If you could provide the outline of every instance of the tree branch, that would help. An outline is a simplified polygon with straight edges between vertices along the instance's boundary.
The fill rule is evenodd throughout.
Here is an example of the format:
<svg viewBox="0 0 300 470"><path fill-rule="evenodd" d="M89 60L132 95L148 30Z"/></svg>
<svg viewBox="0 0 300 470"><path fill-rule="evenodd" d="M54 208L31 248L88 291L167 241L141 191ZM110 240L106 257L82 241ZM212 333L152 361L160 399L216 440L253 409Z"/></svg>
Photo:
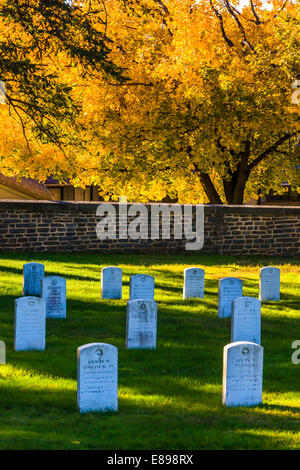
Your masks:
<svg viewBox="0 0 300 470"><path fill-rule="evenodd" d="M260 25L261 23L260 19L259 18L257 13L256 12L253 2L253 0L250 0L251 5L251 9L255 18L255 24Z"/></svg>
<svg viewBox="0 0 300 470"><path fill-rule="evenodd" d="M206 173L199 169L197 165L193 162L192 162L196 172L198 175L202 186L210 202L210 203L215 204L223 205L223 203L212 182L210 177L208 173Z"/></svg>
<svg viewBox="0 0 300 470"><path fill-rule="evenodd" d="M289 133L279 139L270 147L257 157L252 163L248 165L248 170L250 171L256 166L267 156L274 151L276 151L278 146L282 145L285 142L299 133L297 132L293 132L295 133Z"/></svg>
<svg viewBox="0 0 300 470"><path fill-rule="evenodd" d="M221 14L213 4L212 0L209 0L210 2L211 7L214 13L217 17L220 23L220 27L222 35L225 41L229 47L233 47L234 45L232 41L228 38L225 32L223 18Z"/></svg>
<svg viewBox="0 0 300 470"><path fill-rule="evenodd" d="M229 0L224 0L225 5L227 10L237 24L239 28L244 39L243 43L247 45L252 51L252 52L256 52L254 48L248 40L246 34L245 30L239 19L233 10L229 2Z"/></svg>

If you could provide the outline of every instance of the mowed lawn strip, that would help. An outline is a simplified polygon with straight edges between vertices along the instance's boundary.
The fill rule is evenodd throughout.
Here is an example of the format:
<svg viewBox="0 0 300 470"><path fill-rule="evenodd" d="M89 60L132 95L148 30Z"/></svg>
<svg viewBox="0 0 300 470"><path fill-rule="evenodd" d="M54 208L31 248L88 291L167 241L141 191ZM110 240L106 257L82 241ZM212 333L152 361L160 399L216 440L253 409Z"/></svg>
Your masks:
<svg viewBox="0 0 300 470"><path fill-rule="evenodd" d="M292 343L300 338L300 263L294 259L220 256L185 253L175 255L129 254L0 254L0 340L5 341L7 348L7 365L0 365L0 393L1 409L0 432L0 449L107 449L111 450L232 449L300 449L300 366L292 363ZM262 343L264 350L263 404L254 408L225 408L222 404L222 373L223 347L230 342L230 319L217 318L218 280L229 275L243 279L244 295L259 297L259 271L262 266L275 266L281 269L281 302L263 302L262 307ZM46 275L64 276L67 281L67 319L47 319L46 340L46 351L15 352L13 347L14 317L14 299L22 296L22 265L29 261L44 262ZM76 405L77 375L77 347L90 342L106 342L119 348L119 411L115 413L95 413L80 415ZM155 276L155 299L158 304L158 337L156 350L125 350L126 309L129 293L129 277L137 272ZM123 269L123 300L101 300L101 267L118 266ZM205 299L183 300L183 269L192 266L197 266L205 270Z"/></svg>

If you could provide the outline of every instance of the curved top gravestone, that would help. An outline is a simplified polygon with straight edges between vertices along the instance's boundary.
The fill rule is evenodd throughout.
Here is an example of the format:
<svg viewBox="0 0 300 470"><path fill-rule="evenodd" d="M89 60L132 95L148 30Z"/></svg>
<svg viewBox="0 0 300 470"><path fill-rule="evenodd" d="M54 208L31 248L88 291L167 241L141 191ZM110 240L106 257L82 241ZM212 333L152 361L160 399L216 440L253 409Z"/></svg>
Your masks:
<svg viewBox="0 0 300 470"><path fill-rule="evenodd" d="M221 318L230 318L231 316L232 301L238 297L242 297L243 293L242 291L243 287L243 283L241 279L232 277L226 277L219 280L218 297L218 316Z"/></svg>
<svg viewBox="0 0 300 470"><path fill-rule="evenodd" d="M185 269L184 270L184 280L183 299L194 298L204 298L204 270L200 268L196 267L190 267Z"/></svg>
<svg viewBox="0 0 300 470"><path fill-rule="evenodd" d="M45 302L42 298L30 296L15 299L15 351L36 350L45 350L46 319L46 307Z"/></svg>
<svg viewBox="0 0 300 470"><path fill-rule="evenodd" d="M33 262L23 264L23 296L41 296L41 280L44 276L45 270L44 264Z"/></svg>
<svg viewBox="0 0 300 470"><path fill-rule="evenodd" d="M66 318L66 279L62 277L58 276L47 276L42 279L42 297L45 301L46 305L46 318Z"/></svg>
<svg viewBox="0 0 300 470"><path fill-rule="evenodd" d="M156 349L157 325L157 306L156 301L144 299L138 299L127 302L126 329L126 347L129 349Z"/></svg>
<svg viewBox="0 0 300 470"><path fill-rule="evenodd" d="M97 411L109 411L107 410L117 411L118 407L118 348L112 345L104 343L90 343L80 346L77 350L77 399L78 407L81 413Z"/></svg>
<svg viewBox="0 0 300 470"><path fill-rule="evenodd" d="M280 269L275 267L263 267L260 272L260 280L259 299L263 301L276 301L280 300Z"/></svg>
<svg viewBox="0 0 300 470"><path fill-rule="evenodd" d="M130 277L130 285L129 300L144 299L154 300L154 277L149 275L143 274L137 274Z"/></svg>
<svg viewBox="0 0 300 470"><path fill-rule="evenodd" d="M232 303L231 335L231 342L244 341L248 341L259 344L261 343L261 301L253 297L239 297L234 299Z"/></svg>
<svg viewBox="0 0 300 470"><path fill-rule="evenodd" d="M103 299L122 299L122 269L117 267L110 266L108 267L102 268L101 273L101 291Z"/></svg>
<svg viewBox="0 0 300 470"><path fill-rule="evenodd" d="M263 363L263 347L255 343L243 341L231 343L225 346L223 354L223 394L222 401L225 406L254 406L260 404L262 401Z"/></svg>

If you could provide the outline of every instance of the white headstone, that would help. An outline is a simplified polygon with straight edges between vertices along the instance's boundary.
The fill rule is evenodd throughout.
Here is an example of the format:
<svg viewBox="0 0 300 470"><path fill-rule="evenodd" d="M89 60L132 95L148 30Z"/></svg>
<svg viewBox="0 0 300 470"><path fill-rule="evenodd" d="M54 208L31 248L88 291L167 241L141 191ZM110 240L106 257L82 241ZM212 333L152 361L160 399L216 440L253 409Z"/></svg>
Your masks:
<svg viewBox="0 0 300 470"><path fill-rule="evenodd" d="M251 342L241 341L228 344L224 347L223 362L223 394L222 401L225 406L252 406L260 404L262 401L263 363L263 347Z"/></svg>
<svg viewBox="0 0 300 470"><path fill-rule="evenodd" d="M261 301L252 297L240 297L233 300L232 307L231 330L231 342L246 341L261 344Z"/></svg>
<svg viewBox="0 0 300 470"><path fill-rule="evenodd" d="M0 341L0 364L6 364L6 346L4 341Z"/></svg>
<svg viewBox="0 0 300 470"><path fill-rule="evenodd" d="M50 276L42 278L42 297L46 304L46 318L66 318L66 279L62 277L56 276Z"/></svg>
<svg viewBox="0 0 300 470"><path fill-rule="evenodd" d="M273 267L263 267L260 272L260 280L259 299L263 301L276 301L280 300L280 269Z"/></svg>
<svg viewBox="0 0 300 470"><path fill-rule="evenodd" d="M118 407L118 348L112 345L104 343L91 343L81 346L77 350L77 399L78 407L81 413L100 411L117 411Z"/></svg>
<svg viewBox="0 0 300 470"><path fill-rule="evenodd" d="M15 349L16 351L37 350L45 350L46 319L46 307L45 302L43 299L36 297L22 297L15 300L15 320L14 343Z"/></svg>
<svg viewBox="0 0 300 470"><path fill-rule="evenodd" d="M23 296L41 296L41 280L44 276L45 269L43 264L39 263L32 262L30 263L25 263L23 266Z"/></svg>
<svg viewBox="0 0 300 470"><path fill-rule="evenodd" d="M126 330L126 347L129 349L156 349L157 325L157 305L154 300L144 300L132 300L127 303Z"/></svg>
<svg viewBox="0 0 300 470"><path fill-rule="evenodd" d="M122 299L122 269L117 267L104 267L101 272L101 290L103 299Z"/></svg>
<svg viewBox="0 0 300 470"><path fill-rule="evenodd" d="M143 299L154 300L154 277L149 275L143 274L137 274L130 277L130 292L129 296L130 300Z"/></svg>
<svg viewBox="0 0 300 470"><path fill-rule="evenodd" d="M231 277L226 277L219 280L218 299L218 316L221 318L230 318L231 314L232 302L235 298L243 296L242 289L243 289L242 280L237 278Z"/></svg>
<svg viewBox="0 0 300 470"><path fill-rule="evenodd" d="M192 267L184 269L184 280L183 299L194 298L204 298L204 270L200 268L195 267Z"/></svg>

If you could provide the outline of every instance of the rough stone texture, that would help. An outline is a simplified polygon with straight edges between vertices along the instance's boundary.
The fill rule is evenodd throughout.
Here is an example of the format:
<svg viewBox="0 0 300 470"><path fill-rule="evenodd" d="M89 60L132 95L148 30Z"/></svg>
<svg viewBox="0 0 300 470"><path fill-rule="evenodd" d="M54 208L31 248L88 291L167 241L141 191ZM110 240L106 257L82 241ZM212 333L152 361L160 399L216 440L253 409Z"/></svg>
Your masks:
<svg viewBox="0 0 300 470"><path fill-rule="evenodd" d="M99 240L96 235L96 225L101 219L95 215L99 202L82 203L68 202L16 201L0 201L0 251L37 252L109 251L122 252L130 251L141 252L170 252L185 251L186 239L173 240L174 226L174 220L171 216L171 238L167 240L158 239L134 240L121 239L109 240ZM300 207L264 206L220 206L210 205L205 207L205 240L201 253L243 255L266 255L292 257L300 255ZM149 215L151 204L146 204ZM186 253L194 254L193 250ZM117 224L119 218L117 209ZM118 202L115 206L118 210Z"/></svg>

